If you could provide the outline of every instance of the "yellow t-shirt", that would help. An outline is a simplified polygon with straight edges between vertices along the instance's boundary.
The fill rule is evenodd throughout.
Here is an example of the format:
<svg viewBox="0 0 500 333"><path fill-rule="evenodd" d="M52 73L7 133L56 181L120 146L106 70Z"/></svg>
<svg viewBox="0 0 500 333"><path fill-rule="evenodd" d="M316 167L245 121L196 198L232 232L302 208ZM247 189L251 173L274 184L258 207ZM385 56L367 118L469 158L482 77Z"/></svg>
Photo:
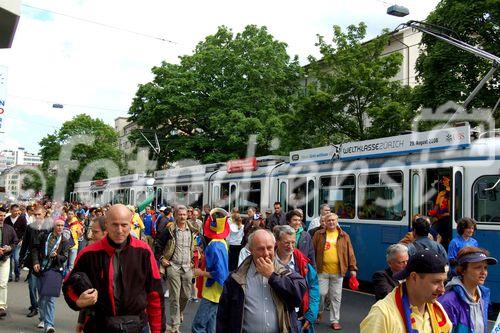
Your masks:
<svg viewBox="0 0 500 333"><path fill-rule="evenodd" d="M338 234L339 234L337 228L333 231L326 230L326 240L324 252L323 267L323 272L320 273L336 274L340 274L340 266L338 254L336 244L337 246Z"/></svg>

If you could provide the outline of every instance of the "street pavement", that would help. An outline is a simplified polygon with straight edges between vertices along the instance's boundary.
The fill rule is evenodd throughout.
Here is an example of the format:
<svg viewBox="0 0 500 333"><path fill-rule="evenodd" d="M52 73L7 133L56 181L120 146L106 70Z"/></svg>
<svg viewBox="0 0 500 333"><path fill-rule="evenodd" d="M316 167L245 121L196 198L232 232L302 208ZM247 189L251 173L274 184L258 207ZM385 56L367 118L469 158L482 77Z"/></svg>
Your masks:
<svg viewBox="0 0 500 333"><path fill-rule="evenodd" d="M38 316L31 318L26 317L29 305L28 284L24 280L27 272L23 270L22 279L18 282L10 282L8 285L8 315L0 320L0 333L41 333L44 331L35 327L39 323ZM340 332L352 333L359 332L359 324L366 315L374 302L374 298L372 295L351 291L344 288L341 311L341 323L344 329ZM57 333L70 333L75 332L75 325L77 320L78 314L67 306L62 295L56 301L55 329ZM192 320L195 314L199 303L189 303L184 315L184 322L181 327L181 333L189 333ZM328 313L324 312L323 321L317 325L316 332L323 333L334 331L328 327ZM164 308L168 309L168 305Z"/></svg>

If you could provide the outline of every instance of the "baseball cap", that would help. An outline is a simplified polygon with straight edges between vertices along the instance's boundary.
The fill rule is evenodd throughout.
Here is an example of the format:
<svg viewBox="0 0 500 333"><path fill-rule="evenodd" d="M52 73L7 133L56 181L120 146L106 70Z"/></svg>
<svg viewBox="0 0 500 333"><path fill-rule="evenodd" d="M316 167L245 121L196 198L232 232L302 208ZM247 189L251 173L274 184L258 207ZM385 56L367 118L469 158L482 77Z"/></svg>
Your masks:
<svg viewBox="0 0 500 333"><path fill-rule="evenodd" d="M159 209L161 211L163 211L167 208L165 206L161 206Z"/></svg>
<svg viewBox="0 0 500 333"><path fill-rule="evenodd" d="M411 272L422 273L424 274L429 273L448 273L449 269L449 265L445 259L435 251L430 249L424 249L416 251L416 253L410 256L407 266L404 270L394 275L397 280L401 280L405 279L409 276Z"/></svg>
<svg viewBox="0 0 500 333"><path fill-rule="evenodd" d="M473 252L475 253L470 253L462 256L458 258L457 262L458 266L464 263L469 263L480 262L486 260L488 265L495 265L499 262L495 258L488 256L485 254L481 252Z"/></svg>

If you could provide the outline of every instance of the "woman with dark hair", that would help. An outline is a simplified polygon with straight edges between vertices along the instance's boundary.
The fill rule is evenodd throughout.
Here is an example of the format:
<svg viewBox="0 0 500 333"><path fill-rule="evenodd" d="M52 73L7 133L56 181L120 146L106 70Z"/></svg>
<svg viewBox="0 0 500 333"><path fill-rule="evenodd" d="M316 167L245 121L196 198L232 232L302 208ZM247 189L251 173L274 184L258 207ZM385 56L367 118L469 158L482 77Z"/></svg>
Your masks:
<svg viewBox="0 0 500 333"><path fill-rule="evenodd" d="M446 293L438 299L448 315L453 325L452 333L484 333L488 331L488 309L490 298L490 292L488 288L484 287L485 280L488 274L488 265L492 265L497 264L497 260L489 255L488 251L475 247L464 247L459 251L456 259L457 265L456 272L458 276L453 277L451 281L446 285Z"/></svg>
<svg viewBox="0 0 500 333"><path fill-rule="evenodd" d="M453 238L449 245L448 252L448 258L450 263L452 267L456 266L456 258L460 249L461 249L467 246L477 247L479 246L477 240L472 237L477 228L476 222L472 218L464 217L458 221L457 226L457 231L458 235Z"/></svg>

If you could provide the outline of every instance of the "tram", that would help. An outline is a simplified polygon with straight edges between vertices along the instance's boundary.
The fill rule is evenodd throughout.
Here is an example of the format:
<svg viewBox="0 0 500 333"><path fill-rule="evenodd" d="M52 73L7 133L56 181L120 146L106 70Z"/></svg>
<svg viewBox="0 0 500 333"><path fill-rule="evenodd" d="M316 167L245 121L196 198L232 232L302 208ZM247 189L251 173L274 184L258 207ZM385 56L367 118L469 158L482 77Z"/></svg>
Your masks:
<svg viewBox="0 0 500 333"><path fill-rule="evenodd" d="M478 223L478 229L474 237L495 256L500 255L500 151L500 138L472 132L468 125L434 131L413 133L398 136L290 152L289 156L272 156L254 157L222 163L156 171L154 175L154 185L146 185L146 175L134 175L135 181L124 182L118 179L119 188L111 180L77 183L70 199L74 201L109 203L125 202L137 204L137 194L155 191L155 205L185 204L201 208L205 204L222 207L229 210L236 206L242 214L251 205L263 211L268 210L278 200L286 210L297 208L303 209L305 226L319 215L319 206L326 202L339 217L341 227L349 233L358 261L358 278L369 282L373 273L385 267L385 250L390 244L397 243L409 230L414 214L430 215L441 224L446 234L455 235L457 221L464 216L473 217ZM492 290L492 302L500 304L500 268L490 266L488 285ZM437 197L444 198L447 206L445 213L436 214Z"/></svg>

